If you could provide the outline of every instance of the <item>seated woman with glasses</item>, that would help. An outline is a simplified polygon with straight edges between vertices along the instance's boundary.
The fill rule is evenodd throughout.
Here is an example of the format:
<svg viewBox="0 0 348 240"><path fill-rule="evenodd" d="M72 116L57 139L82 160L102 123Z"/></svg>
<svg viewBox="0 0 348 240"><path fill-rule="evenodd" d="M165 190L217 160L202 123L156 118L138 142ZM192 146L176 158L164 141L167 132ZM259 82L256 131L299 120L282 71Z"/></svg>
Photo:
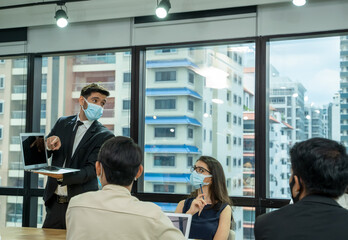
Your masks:
<svg viewBox="0 0 348 240"><path fill-rule="evenodd" d="M228 239L230 231L232 217L231 202L228 196L224 172L220 162L213 158L208 156L201 156L196 162L191 171L190 181L195 189L188 199L180 201L176 209L175 213L184 213L192 215L192 221L189 238L196 239L203 239L224 240Z"/></svg>

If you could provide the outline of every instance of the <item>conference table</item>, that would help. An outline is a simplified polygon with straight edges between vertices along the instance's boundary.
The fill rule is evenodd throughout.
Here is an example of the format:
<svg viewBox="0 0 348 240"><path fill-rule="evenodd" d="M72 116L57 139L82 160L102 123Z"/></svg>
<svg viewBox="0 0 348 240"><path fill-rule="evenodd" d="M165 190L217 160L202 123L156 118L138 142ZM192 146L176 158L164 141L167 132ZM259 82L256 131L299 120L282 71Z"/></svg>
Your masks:
<svg viewBox="0 0 348 240"><path fill-rule="evenodd" d="M56 229L31 228L29 227L3 227L5 228L0 228L0 240L65 240L66 238L66 230Z"/></svg>

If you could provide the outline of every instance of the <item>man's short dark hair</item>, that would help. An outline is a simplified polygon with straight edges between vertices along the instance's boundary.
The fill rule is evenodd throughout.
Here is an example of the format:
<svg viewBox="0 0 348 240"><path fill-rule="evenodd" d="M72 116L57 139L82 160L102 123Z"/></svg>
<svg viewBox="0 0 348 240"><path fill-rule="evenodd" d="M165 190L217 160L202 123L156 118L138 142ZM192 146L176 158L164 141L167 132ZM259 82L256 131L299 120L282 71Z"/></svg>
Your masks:
<svg viewBox="0 0 348 240"><path fill-rule="evenodd" d="M91 83L82 88L81 91L80 95L87 99L92 93L97 92L106 96L107 98L110 94L109 91L102 86L98 84L94 83Z"/></svg>
<svg viewBox="0 0 348 240"><path fill-rule="evenodd" d="M292 166L293 174L301 178L306 188L307 194L315 194L324 195L329 197L336 198L343 194L348 184L348 159L345 146L335 141L323 138L313 138L308 140L295 144L290 151L291 162Z"/></svg>
<svg viewBox="0 0 348 240"><path fill-rule="evenodd" d="M140 148L131 138L120 136L114 137L106 141L102 146L99 153L98 157L98 161L102 164L107 182L113 184L124 186L129 186L134 179L138 171L140 165L142 161L142 152Z"/></svg>

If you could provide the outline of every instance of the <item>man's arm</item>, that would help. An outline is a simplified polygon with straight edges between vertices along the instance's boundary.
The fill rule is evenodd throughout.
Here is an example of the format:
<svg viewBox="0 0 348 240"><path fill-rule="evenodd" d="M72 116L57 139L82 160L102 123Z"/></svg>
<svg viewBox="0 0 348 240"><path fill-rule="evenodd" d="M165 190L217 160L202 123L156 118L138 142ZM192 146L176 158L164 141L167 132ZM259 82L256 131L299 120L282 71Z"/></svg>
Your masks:
<svg viewBox="0 0 348 240"><path fill-rule="evenodd" d="M90 146L92 147L87 149L86 148L82 148L78 151L87 151L87 153L81 152L77 153L77 160L81 162L81 158L85 158L85 164L80 169L80 171L71 173L64 174L63 179L61 184L62 186L66 185L81 184L85 183L96 177L95 163L97 160L99 151L103 143L110 138L114 136L110 131L107 131L99 133L100 137L100 140L97 140L94 146Z"/></svg>

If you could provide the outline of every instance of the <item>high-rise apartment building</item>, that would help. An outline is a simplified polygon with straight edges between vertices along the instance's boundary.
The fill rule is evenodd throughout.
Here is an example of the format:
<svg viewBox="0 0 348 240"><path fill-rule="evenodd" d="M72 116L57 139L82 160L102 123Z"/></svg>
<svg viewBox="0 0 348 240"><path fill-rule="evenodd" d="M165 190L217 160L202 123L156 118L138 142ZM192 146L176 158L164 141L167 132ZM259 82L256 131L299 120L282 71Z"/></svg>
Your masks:
<svg viewBox="0 0 348 240"><path fill-rule="evenodd" d="M346 146L348 146L348 40L348 36L344 36L340 37L340 65L341 69L340 76L340 97L339 95L340 103L340 127L341 125L340 133L340 141Z"/></svg>

